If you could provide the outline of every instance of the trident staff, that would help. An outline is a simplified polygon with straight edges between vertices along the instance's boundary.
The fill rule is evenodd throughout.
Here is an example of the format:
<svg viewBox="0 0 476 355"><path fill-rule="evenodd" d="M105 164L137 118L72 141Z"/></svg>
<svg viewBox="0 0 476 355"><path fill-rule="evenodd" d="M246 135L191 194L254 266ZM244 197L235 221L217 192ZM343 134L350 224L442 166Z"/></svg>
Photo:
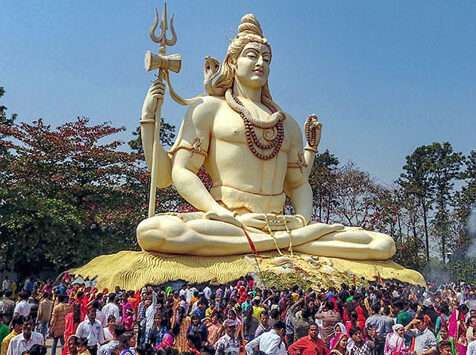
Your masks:
<svg viewBox="0 0 476 355"><path fill-rule="evenodd" d="M159 15L156 8L154 22L150 30L149 34L152 41L160 45L158 54L154 54L149 51L146 52L145 59L145 68L147 71L158 70L157 79L162 85L168 76L168 70L178 73L181 68L181 56L177 54L166 56L166 46L170 47L176 44L177 38L173 23L174 15L170 21L170 30L173 38L167 38L168 23L167 14L167 5L165 2L163 14L160 24L161 33L157 36L155 33L159 23ZM153 148L151 170L151 180L149 196L149 202L148 217L155 216L156 200L156 193L158 177L159 160L167 161L166 153L162 148L160 144L161 108L163 101L163 96L157 100L157 106L155 110ZM144 119L140 120L145 123L152 120Z"/></svg>

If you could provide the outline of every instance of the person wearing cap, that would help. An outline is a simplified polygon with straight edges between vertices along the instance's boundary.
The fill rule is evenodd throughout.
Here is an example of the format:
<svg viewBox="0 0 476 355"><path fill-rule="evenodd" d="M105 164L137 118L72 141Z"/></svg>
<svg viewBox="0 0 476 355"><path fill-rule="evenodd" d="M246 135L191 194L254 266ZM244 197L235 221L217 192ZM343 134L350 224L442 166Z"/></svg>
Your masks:
<svg viewBox="0 0 476 355"><path fill-rule="evenodd" d="M247 355L253 355L256 349L263 354L272 355L283 355L287 354L286 348L284 340L285 328L285 324L281 321L277 321L274 325L272 330L268 332L264 333L247 344L245 348Z"/></svg>
<svg viewBox="0 0 476 355"><path fill-rule="evenodd" d="M308 335L299 339L299 340L295 342L289 347L288 351L290 355L328 355L329 351L325 344L323 340L319 339L318 335L319 331L317 324L311 324L308 328Z"/></svg>
<svg viewBox="0 0 476 355"><path fill-rule="evenodd" d="M236 321L231 319L227 319L223 325L225 330L225 334L221 337L218 340L215 344L215 355L240 355L240 342L236 335L236 329L237 325L238 325Z"/></svg>

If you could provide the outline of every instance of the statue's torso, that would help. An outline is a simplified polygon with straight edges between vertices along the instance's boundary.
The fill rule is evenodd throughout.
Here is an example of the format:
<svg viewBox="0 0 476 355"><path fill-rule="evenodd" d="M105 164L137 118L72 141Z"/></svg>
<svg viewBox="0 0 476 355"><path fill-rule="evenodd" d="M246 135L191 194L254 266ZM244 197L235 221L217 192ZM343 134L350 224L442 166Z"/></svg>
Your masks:
<svg viewBox="0 0 476 355"><path fill-rule="evenodd" d="M288 155L291 143L289 138L286 120L284 121L285 137L280 150L276 157L269 160L262 160L254 156L248 147L246 141L245 128L242 118L228 106L225 100L221 100L211 122L211 134L210 138L208 156L205 162L205 167L213 182L212 194L230 208L247 212L281 212L284 205L284 181L287 169ZM269 120L269 113L259 110L252 113L255 118L264 121ZM264 132L260 129L256 129L257 134L260 138ZM244 200L246 207L242 206ZM240 206L245 208L236 208Z"/></svg>

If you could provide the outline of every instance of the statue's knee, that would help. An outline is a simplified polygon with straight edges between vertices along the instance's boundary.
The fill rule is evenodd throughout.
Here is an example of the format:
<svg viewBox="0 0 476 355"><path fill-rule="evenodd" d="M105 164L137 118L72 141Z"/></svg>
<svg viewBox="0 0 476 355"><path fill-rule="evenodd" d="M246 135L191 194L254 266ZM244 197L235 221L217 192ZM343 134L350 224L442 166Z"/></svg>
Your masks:
<svg viewBox="0 0 476 355"><path fill-rule="evenodd" d="M159 243L159 238L156 237L154 231L157 231L158 224L154 225L150 223L149 218L139 223L137 227L136 232L137 241L140 247L144 250L151 250L152 245Z"/></svg>
<svg viewBox="0 0 476 355"><path fill-rule="evenodd" d="M173 216L153 216L155 217L148 218L139 223L136 230L137 241L140 247L144 250L156 250L168 239L184 232L184 225L180 218Z"/></svg>

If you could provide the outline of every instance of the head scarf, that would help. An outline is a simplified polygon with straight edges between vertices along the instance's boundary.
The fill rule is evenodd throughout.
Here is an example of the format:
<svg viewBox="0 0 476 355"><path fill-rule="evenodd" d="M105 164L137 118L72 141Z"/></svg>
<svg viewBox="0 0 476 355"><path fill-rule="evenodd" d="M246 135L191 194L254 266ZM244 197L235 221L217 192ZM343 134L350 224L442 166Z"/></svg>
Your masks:
<svg viewBox="0 0 476 355"><path fill-rule="evenodd" d="M337 325L338 326L340 330L340 334L338 331L337 333L335 332L333 337L330 339L329 344L332 350L333 349L334 349L340 341L341 340L343 335L347 335L347 330L344 324L340 322L333 327L335 328Z"/></svg>
<svg viewBox="0 0 476 355"><path fill-rule="evenodd" d="M399 328L400 329L405 327L401 324L396 324L392 326L393 333L394 331L395 333L398 332Z"/></svg>
<svg viewBox="0 0 476 355"><path fill-rule="evenodd" d="M405 342L404 338L399 335L398 332L399 329L404 328L404 326L400 324L396 324L392 326L393 332L388 334L386 338L384 350L384 354L386 355L390 355L396 352L400 353L401 352L405 349Z"/></svg>

